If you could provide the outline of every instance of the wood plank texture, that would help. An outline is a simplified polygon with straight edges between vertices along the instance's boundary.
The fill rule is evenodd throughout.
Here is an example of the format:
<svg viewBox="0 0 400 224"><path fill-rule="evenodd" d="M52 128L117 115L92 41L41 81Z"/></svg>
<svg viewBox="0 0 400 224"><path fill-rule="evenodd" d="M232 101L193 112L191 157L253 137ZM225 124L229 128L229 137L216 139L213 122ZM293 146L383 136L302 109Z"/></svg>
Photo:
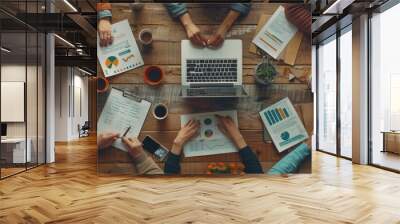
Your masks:
<svg viewBox="0 0 400 224"><path fill-rule="evenodd" d="M353 164L347 160L341 159L319 152L313 152L313 174L302 174L285 177L277 176L257 176L245 175L238 177L209 178L195 177L178 178L174 177L155 178L118 176L99 176L96 172L95 158L96 154L96 141L93 137L55 146L57 163L43 166L4 180L0 181L0 223L133 223L172 223L176 224L187 223L362 223L400 223L400 200L400 180L399 175L372 167Z"/></svg>
<svg viewBox="0 0 400 224"><path fill-rule="evenodd" d="M183 114L216 111L221 110L238 110L239 127L248 143L258 156L263 165L264 169L268 169L286 153L278 154L273 144L263 142L263 125L258 113L267 106L285 97L289 97L294 104L313 103L313 97L307 82L310 71L311 59L310 55L311 41L304 38L300 47L294 66L287 65L281 62L276 62L278 74L273 84L267 87L260 87L255 84L254 77L254 66L262 61L262 57L248 51L251 42L255 34L255 29L260 16L264 14L269 18L280 4L254 3L252 9L248 15L240 19L227 34L227 38L241 39L243 44L243 78L244 88L250 97L232 100L199 100L186 100L180 97L181 85L181 48L181 40L186 38L186 33L179 22L171 18L162 4L146 4L142 10L132 13L128 4L113 4L113 22L128 19L136 39L141 29L145 28L152 30L154 41L151 51L141 52L146 66L109 78L112 87L122 89L155 103L161 102L169 106L169 114L167 119L163 121L158 121L149 113L145 122L140 138L150 135L169 148L180 128L180 116ZM212 34L223 19L228 9L225 4L218 6L207 4L188 4L188 9L194 21L205 34ZM107 173L114 171L124 170L128 173L132 173L132 168L129 157L126 153L113 149L100 154L99 161ZM207 162L225 162L240 161L237 153L221 155L207 156L195 158L183 158L182 164L188 172L186 174L204 173ZM148 86L143 82L144 70L147 65L159 65L166 74L161 86L155 87ZM106 100L107 94L98 94L97 99L98 105L97 110L99 115ZM294 74L298 78L289 82L289 74ZM305 124L309 127L313 127L312 120L302 119L312 124ZM99 75L103 77L102 70L98 67ZM310 160L305 166L310 171ZM312 128L308 132L312 132Z"/></svg>

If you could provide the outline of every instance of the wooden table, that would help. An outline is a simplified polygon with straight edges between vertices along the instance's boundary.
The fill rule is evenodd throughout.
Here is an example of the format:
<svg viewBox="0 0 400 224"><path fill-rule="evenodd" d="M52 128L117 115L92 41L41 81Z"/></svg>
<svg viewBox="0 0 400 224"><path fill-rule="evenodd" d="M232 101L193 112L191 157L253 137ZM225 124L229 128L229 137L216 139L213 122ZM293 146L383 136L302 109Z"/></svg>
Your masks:
<svg viewBox="0 0 400 224"><path fill-rule="evenodd" d="M251 12L237 23L228 34L227 38L239 39L243 40L243 83L249 97L231 101L211 100L185 100L180 97L180 43L182 39L186 39L185 31L179 22L171 18L162 4L145 4L144 8L133 16L128 4L113 4L113 22L129 19L136 40L141 29L146 28L152 30L154 39L153 50L142 54L146 66L116 76L109 79L112 86L131 91L138 95L147 99L154 103L163 102L169 106L169 117L163 121L158 121L149 115L141 132L140 139L149 134L170 149L180 127L180 115L182 114L233 109L238 110L239 127L248 144L258 156L265 170L267 170L286 153L279 154L272 144L263 142L263 125L258 113L263 108L285 97L289 97L294 104L307 104L312 113L313 96L307 84L296 80L289 83L288 75L283 72L288 67L298 77L304 75L305 70L310 70L311 62L311 39L304 38L302 43L294 66L288 66L279 62L277 68L280 74L275 79L274 84L266 88L260 88L255 85L253 74L255 65L261 61L261 57L248 52L249 47L259 18L261 14L271 15L279 5L267 3L254 3ZM224 7L211 7L205 4L188 4L188 8L193 20L203 32L211 34L217 27L223 19L228 9ZM99 156L99 171L109 173L135 173L129 157L126 153L116 149L100 151ZM210 156L183 158L181 162L183 174L205 174L209 162L240 162L237 152ZM151 87L143 83L144 69L150 65L156 65L161 67L166 75L160 87ZM100 112L106 96L99 94L98 99L98 110ZM311 161L307 161L304 172L310 172L310 165ZM312 119L306 123L307 130L312 130ZM99 76L103 73L98 65Z"/></svg>

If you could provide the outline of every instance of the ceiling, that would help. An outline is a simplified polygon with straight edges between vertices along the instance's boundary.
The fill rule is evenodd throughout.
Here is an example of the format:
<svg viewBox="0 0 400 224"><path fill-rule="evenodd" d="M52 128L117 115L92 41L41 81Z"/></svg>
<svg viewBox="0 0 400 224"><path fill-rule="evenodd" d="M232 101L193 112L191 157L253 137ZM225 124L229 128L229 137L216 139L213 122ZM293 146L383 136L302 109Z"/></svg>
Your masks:
<svg viewBox="0 0 400 224"><path fill-rule="evenodd" d="M59 38L55 38L56 66L58 63L70 65L72 61L79 64L71 66L78 66L81 61L85 66L95 70L96 66L96 27L97 23L96 0L47 0L47 7L45 0L0 0L0 27L2 35L2 45L12 51L9 53L2 52L3 59L8 58L6 60L24 63L26 58L34 60L37 56L38 46L41 50L43 45L37 46L36 34L47 32L54 33L76 46L74 47ZM52 13L48 13L51 9Z"/></svg>

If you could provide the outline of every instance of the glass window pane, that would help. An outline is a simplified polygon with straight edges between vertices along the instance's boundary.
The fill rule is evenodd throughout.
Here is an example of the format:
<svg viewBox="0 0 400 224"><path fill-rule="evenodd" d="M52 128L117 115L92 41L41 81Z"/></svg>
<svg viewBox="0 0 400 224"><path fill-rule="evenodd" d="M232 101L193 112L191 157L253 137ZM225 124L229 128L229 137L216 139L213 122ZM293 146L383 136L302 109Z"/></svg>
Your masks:
<svg viewBox="0 0 400 224"><path fill-rule="evenodd" d="M335 39L327 43L319 46L318 51L318 149L321 150L332 153L336 153L336 43Z"/></svg>
<svg viewBox="0 0 400 224"><path fill-rule="evenodd" d="M38 79L37 76L38 71L37 64L38 60L37 41L38 40L36 31L27 33L28 42L28 51L27 74L27 79L26 83L27 93L26 98L27 108L26 106L27 114L27 140L30 145L30 160L27 164L28 169L37 165L37 134L38 130L37 115L37 106L38 102L37 89L38 91L37 84Z"/></svg>
<svg viewBox="0 0 400 224"><path fill-rule="evenodd" d="M9 51L1 51L1 99L1 112L3 116L1 116L1 121L6 130L2 137L1 144L2 178L25 170L25 163L30 161L30 144L26 142L26 134L25 105L26 77L26 36L24 31L19 33L1 33L1 46Z"/></svg>
<svg viewBox="0 0 400 224"><path fill-rule="evenodd" d="M400 80L400 70L398 53L400 52L400 45L398 41L400 38L400 32L392 27L397 27L400 20L400 5L398 4L390 9L379 14L374 15L371 20L372 32L372 56L371 94L371 110L372 156L372 163L378 165L397 170L400 170L400 135L398 132L400 129L400 115L399 111L400 107L399 102L400 88L399 84ZM383 132L387 133L384 138Z"/></svg>
<svg viewBox="0 0 400 224"><path fill-rule="evenodd" d="M340 145L341 155L350 158L352 157L352 34L351 30L343 34L340 38L340 96L340 116L341 126L340 133L341 147Z"/></svg>

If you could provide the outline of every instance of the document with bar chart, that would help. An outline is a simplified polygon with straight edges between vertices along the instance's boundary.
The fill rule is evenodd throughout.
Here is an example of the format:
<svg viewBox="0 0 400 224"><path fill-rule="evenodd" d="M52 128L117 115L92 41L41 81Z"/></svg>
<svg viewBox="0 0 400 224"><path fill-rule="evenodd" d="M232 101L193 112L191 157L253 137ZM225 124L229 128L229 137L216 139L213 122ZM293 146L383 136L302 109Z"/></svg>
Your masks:
<svg viewBox="0 0 400 224"><path fill-rule="evenodd" d="M308 134L301 121L290 100L287 97L266 108L259 113L278 151L281 152L307 139L308 139Z"/></svg>

